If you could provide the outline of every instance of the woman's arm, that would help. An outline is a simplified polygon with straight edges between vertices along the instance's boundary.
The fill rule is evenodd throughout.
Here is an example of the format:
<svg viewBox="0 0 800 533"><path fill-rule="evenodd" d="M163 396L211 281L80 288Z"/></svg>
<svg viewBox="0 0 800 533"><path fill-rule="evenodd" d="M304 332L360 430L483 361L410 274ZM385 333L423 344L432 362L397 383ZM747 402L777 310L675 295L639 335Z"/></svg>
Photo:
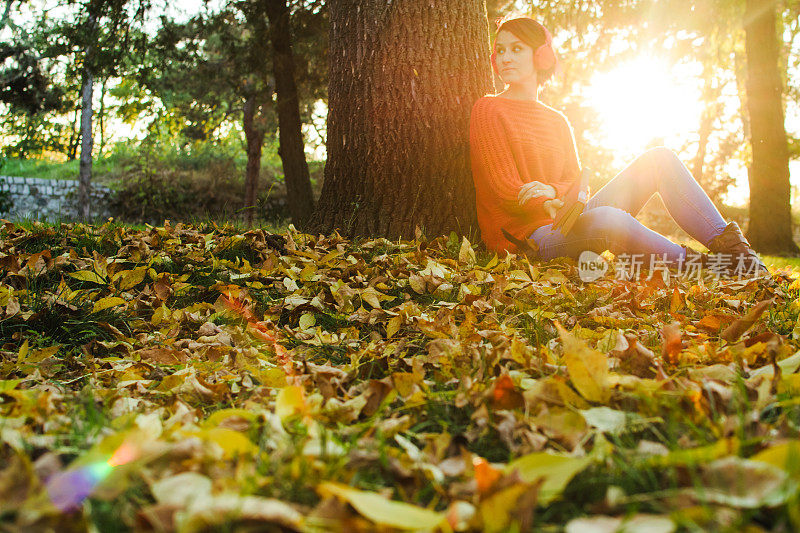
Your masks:
<svg viewBox="0 0 800 533"><path fill-rule="evenodd" d="M499 117L493 110L487 101L482 99L477 101L473 109L470 122L470 141L473 175L478 193L482 195L484 200L497 203L497 207L512 216L541 218L547 216L543 207L546 197L537 197L521 204L519 200L520 191L526 183L520 175L507 135Z"/></svg>

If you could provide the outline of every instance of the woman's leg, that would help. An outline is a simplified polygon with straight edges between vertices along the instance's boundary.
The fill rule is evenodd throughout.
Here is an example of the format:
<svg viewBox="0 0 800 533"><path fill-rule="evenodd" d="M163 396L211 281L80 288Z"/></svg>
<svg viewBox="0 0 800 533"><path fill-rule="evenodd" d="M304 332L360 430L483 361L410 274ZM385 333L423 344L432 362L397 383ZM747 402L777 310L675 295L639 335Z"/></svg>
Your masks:
<svg viewBox="0 0 800 533"><path fill-rule="evenodd" d="M659 193L669 213L681 228L704 245L724 230L726 223L708 196L673 151L665 148L656 148L646 152L609 182L590 199L587 205L587 210L600 206L618 207L635 217L655 192Z"/></svg>
<svg viewBox="0 0 800 533"><path fill-rule="evenodd" d="M552 224L548 224L537 229L531 236L539 247L539 256L545 260L566 256L575 259L586 249L599 254L608 249L616 255L624 253L640 256L644 266L649 266L651 261L655 259L664 260L677 265L685 255L684 249L663 236L643 225L629 213L619 208L608 206L600 206L585 211L567 236L562 235L560 231L552 229Z"/></svg>

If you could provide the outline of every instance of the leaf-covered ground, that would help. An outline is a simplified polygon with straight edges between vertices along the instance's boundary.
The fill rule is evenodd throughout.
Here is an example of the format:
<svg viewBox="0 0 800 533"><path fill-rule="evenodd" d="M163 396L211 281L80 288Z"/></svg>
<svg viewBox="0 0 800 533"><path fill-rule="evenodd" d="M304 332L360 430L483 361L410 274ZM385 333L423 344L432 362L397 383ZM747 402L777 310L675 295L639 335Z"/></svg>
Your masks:
<svg viewBox="0 0 800 533"><path fill-rule="evenodd" d="M0 529L5 531L230 530L366 531L383 530L500 531L548 530L587 531L762 530L789 531L800 529L800 338L798 283L789 269L747 281L650 276L634 281L615 280L612 273L592 283L581 282L574 261L535 262L487 255L456 239L350 242L335 235L324 237L178 225L136 230L114 225L6 225L0 231Z"/></svg>

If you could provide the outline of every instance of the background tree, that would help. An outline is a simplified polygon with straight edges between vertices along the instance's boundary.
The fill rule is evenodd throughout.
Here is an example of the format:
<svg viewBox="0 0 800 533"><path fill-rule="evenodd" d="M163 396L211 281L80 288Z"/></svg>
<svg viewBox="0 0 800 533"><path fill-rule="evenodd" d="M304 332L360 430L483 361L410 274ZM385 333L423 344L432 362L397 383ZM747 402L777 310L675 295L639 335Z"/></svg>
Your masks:
<svg viewBox="0 0 800 533"><path fill-rule="evenodd" d="M265 136L278 128L274 103L276 87L272 58L274 51L273 39L278 47L280 61L292 60L290 39L291 29L285 26L273 37L268 9L272 0L244 0L226 4L217 12L197 16L183 24L164 22L142 75L145 85L167 103L167 107L179 114L185 124L182 133L200 140L206 139L229 119L241 120L247 159L244 190L244 222L252 225L255 210L261 158ZM300 225L314 203L307 168L303 174L305 155L296 151L298 143L295 136L295 152L289 147L282 151L290 211L295 222ZM281 70L282 94L277 99L288 98L285 113L297 115L297 121L283 128L291 140L291 131L300 129L299 98L291 99L291 92L298 93L292 72ZM322 16L314 3L295 6L295 12L277 15L286 24L296 18L313 27L312 21ZM305 75L312 60L301 61L301 90L312 85L302 104L306 110L311 106L307 99L320 95ZM282 145L291 142L282 138ZM311 46L312 51L319 52L317 47Z"/></svg>
<svg viewBox="0 0 800 533"><path fill-rule="evenodd" d="M69 5L73 10L74 18L62 20L51 29L51 34L57 37L57 42L51 49L72 58L72 70L80 72L81 86L81 111L80 130L81 146L78 199L81 218L87 219L90 213L89 192L92 174L93 148L93 94L95 82L120 74L120 67L125 64L124 58L133 51L142 49L144 34L136 28L142 25L150 5L149 0L88 0L84 2L73 2Z"/></svg>
<svg viewBox="0 0 800 533"><path fill-rule="evenodd" d="M288 201L292 218L296 225L303 226L312 213L314 206L304 142L295 74L294 56L292 50L292 41L289 9L285 0L267 0L265 7L269 20L273 57L272 65L275 79L279 128L280 155L287 187Z"/></svg>
<svg viewBox="0 0 800 533"><path fill-rule="evenodd" d="M0 103L6 104L7 112L3 113L2 120L5 124L8 136L14 138L16 142L6 144L3 151L4 156L25 156L32 151L36 151L59 144L50 134L50 128L43 127L47 121L45 116L62 111L67 104L62 86L56 83L47 63L47 58L43 56L43 46L41 28L31 28L15 23L11 15L28 2L6 0L0 14L0 28L10 39L0 41Z"/></svg>
<svg viewBox="0 0 800 533"><path fill-rule="evenodd" d="M754 248L764 253L773 254L800 252L793 240L790 201L789 153L784 122L783 84L780 72L779 34L776 22L777 16L773 3L754 0L746 0L744 22L747 65L747 104L750 120L750 138L752 149L752 164L749 169L750 195L750 217L747 236Z"/></svg>
<svg viewBox="0 0 800 533"><path fill-rule="evenodd" d="M488 60L488 32L485 4L482 0L442 0L435 3L419 0L400 0L390 3L379 0L330 0L330 69L327 162L323 189L312 227L319 232L339 228L349 234L379 234L391 237L412 236L417 225L433 235L457 230L465 234L476 229L474 187L470 171L468 129L472 104L491 89L491 75Z"/></svg>

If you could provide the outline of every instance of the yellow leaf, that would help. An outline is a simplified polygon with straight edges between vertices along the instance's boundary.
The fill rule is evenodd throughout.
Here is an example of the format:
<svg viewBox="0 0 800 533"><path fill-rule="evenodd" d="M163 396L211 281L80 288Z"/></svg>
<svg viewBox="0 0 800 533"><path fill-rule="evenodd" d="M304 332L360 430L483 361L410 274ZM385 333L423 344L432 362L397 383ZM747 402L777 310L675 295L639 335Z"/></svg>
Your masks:
<svg viewBox="0 0 800 533"><path fill-rule="evenodd" d="M275 409L278 416L282 421L291 416L304 413L306 408L303 389L299 386L293 385L280 389L277 396Z"/></svg>
<svg viewBox="0 0 800 533"><path fill-rule="evenodd" d="M25 363L37 364L55 355L59 350L61 345L55 345L46 348L32 351L25 359Z"/></svg>
<svg viewBox="0 0 800 533"><path fill-rule="evenodd" d="M608 363L606 355L590 347L584 342L565 330L560 324L556 323L563 345L565 362L572 382L580 394L589 401L603 403L608 402L611 393L608 382Z"/></svg>
<svg viewBox="0 0 800 533"><path fill-rule="evenodd" d="M256 420L256 415L253 413L245 409L231 408L222 409L211 414L203 423L204 426L209 427L215 427L228 418L237 417L250 421Z"/></svg>
<svg viewBox="0 0 800 533"><path fill-rule="evenodd" d="M108 280L93 271L81 270L81 271L70 273L69 276L75 279L82 281L86 281L95 283L103 285L107 284Z"/></svg>
<svg viewBox="0 0 800 533"><path fill-rule="evenodd" d="M470 266L474 265L476 261L476 257L475 252L471 244L467 238L463 236L461 247L459 253L459 262Z"/></svg>
<svg viewBox="0 0 800 533"><path fill-rule="evenodd" d="M10 391L16 388L23 380L19 379L13 380L0 380L0 393Z"/></svg>
<svg viewBox="0 0 800 533"><path fill-rule="evenodd" d="M751 457L751 460L767 463L777 467L787 472L793 479L800 479L800 441L789 441L766 449Z"/></svg>
<svg viewBox="0 0 800 533"><path fill-rule="evenodd" d="M120 305L127 303L123 298L117 297L107 297L96 301L93 307L93 313L101 311Z"/></svg>
<svg viewBox="0 0 800 533"><path fill-rule="evenodd" d="M325 482L318 487L319 493L333 495L352 505L360 514L378 524L405 530L431 530L437 527L445 518L445 514L436 512L409 504L390 500L377 493L357 490L342 484L330 482Z"/></svg>
<svg viewBox="0 0 800 533"><path fill-rule="evenodd" d="M367 303L372 307L376 309L381 309L380 303L381 299L385 299L385 295L379 293L376 289L372 287L367 287L361 294L361 299Z"/></svg>
<svg viewBox="0 0 800 533"><path fill-rule="evenodd" d="M481 502L479 508L482 521L482 531L489 533L508 531L509 523L512 517L512 513L516 509L518 500L522 494L531 489L528 485L518 483L497 492L488 497Z"/></svg>
<svg viewBox="0 0 800 533"><path fill-rule="evenodd" d="M143 281L147 273L148 267L140 267L132 270L121 271L114 276L114 281L120 280L120 290L127 290L137 285Z"/></svg>
<svg viewBox="0 0 800 533"><path fill-rule="evenodd" d="M29 344L28 340L25 340L20 348L19 352L18 353L17 361L21 363L24 362L27 356L29 349Z"/></svg>
<svg viewBox="0 0 800 533"><path fill-rule="evenodd" d="M506 472L517 470L522 480L528 483L533 483L540 478L545 478L539 493L538 503L545 505L557 498L572 478L587 467L591 463L591 459L587 457L573 457L540 452L527 455L513 461L507 465Z"/></svg>
<svg viewBox="0 0 800 533"><path fill-rule="evenodd" d="M737 454L739 449L739 440L736 438L722 439L711 445L688 449L681 449L673 451L666 455L654 456L649 458L645 463L656 466L679 466L696 465L709 463L719 458Z"/></svg>
<svg viewBox="0 0 800 533"><path fill-rule="evenodd" d="M420 294L426 293L426 283L423 277L417 274L411 274L408 279L409 280L409 284L414 291Z"/></svg>
<svg viewBox="0 0 800 533"><path fill-rule="evenodd" d="M386 337L391 338L398 331L401 326L403 322L403 318L398 315L389 320L386 330Z"/></svg>
<svg viewBox="0 0 800 533"><path fill-rule="evenodd" d="M271 388L279 388L287 386L286 378L286 374L281 368L268 368L263 370L259 369L252 373L264 386Z"/></svg>
<svg viewBox="0 0 800 533"><path fill-rule="evenodd" d="M305 330L309 329L314 326L316 322L315 317L313 313L304 313L299 320L299 326L301 330Z"/></svg>
<svg viewBox="0 0 800 533"><path fill-rule="evenodd" d="M670 303L670 312L676 313L680 309L685 306L685 300L680 292L676 286L673 291Z"/></svg>
<svg viewBox="0 0 800 533"><path fill-rule="evenodd" d="M242 433L226 428L216 427L198 432L198 436L219 445L224 451L227 457L234 457L240 455L253 456L259 449L246 437Z"/></svg>
<svg viewBox="0 0 800 533"><path fill-rule="evenodd" d="M155 326L157 326L164 322L169 320L172 314L172 312L167 307L162 304L159 308L155 310L151 319L151 323Z"/></svg>
<svg viewBox="0 0 800 533"><path fill-rule="evenodd" d="M422 382L422 375L408 372L397 372L392 374L392 381L396 390L401 397L406 398L412 394L415 390L414 386Z"/></svg>

